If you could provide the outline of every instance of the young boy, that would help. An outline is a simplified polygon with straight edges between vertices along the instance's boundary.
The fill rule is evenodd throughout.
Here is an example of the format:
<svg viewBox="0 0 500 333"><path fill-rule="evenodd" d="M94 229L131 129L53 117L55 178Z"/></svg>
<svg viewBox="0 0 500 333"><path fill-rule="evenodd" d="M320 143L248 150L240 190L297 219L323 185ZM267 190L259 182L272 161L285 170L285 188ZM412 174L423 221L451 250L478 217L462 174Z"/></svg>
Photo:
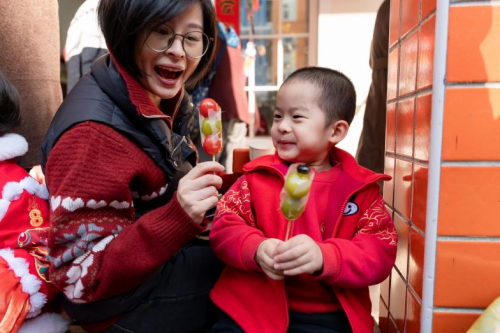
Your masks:
<svg viewBox="0 0 500 333"><path fill-rule="evenodd" d="M28 175L28 173L15 162L16 158L26 153L28 149L28 143L22 136L8 132L20 122L19 98L16 90L0 71L0 282L0 332L49 332L58 333L67 332L68 322L58 314L46 312L46 304L56 293L55 287L47 279L49 265L48 260L47 238L49 223L48 193L46 188Z"/></svg>
<svg viewBox="0 0 500 333"><path fill-rule="evenodd" d="M335 147L346 135L355 112L355 90L350 80L343 74L330 69L311 67L298 70L289 76L278 92L271 134L277 153L273 156L264 156L245 164L245 175L238 180L219 202L210 237L214 252L228 265L211 293L211 298L222 311L219 321L214 327L213 332L318 332L373 332L374 322L372 317L368 286L379 283L388 276L395 261L397 237L396 231L379 192L378 180L390 180L389 176L374 173L357 165L352 156ZM293 223L290 240L284 241L288 222L280 211L280 193L290 163L305 163L316 171L305 211Z"/></svg>

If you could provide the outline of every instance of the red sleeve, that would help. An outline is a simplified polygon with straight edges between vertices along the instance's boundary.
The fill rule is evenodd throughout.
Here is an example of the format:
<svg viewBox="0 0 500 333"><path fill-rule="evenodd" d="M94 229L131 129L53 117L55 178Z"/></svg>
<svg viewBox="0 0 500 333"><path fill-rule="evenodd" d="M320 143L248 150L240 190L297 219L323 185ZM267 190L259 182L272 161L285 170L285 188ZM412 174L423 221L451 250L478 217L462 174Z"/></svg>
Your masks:
<svg viewBox="0 0 500 333"><path fill-rule="evenodd" d="M166 183L163 174L150 158L137 147L115 131L103 125L94 123L83 123L64 134L49 155L46 172L51 198L51 230L49 236L49 243L52 265L50 271L52 282L74 302L86 302L105 298L130 290L142 282L186 243L203 229L194 223L178 204L175 194L169 203L144 215L136 221L130 184L139 178L141 184L159 187Z"/></svg>
<svg viewBox="0 0 500 333"><path fill-rule="evenodd" d="M254 215L252 210L251 201L251 194L248 185L247 176L241 176L226 193L218 204L210 235L210 242L215 253L221 260L234 267L244 270L260 270L254 259L255 254L258 247L266 238L262 232L256 228Z"/></svg>
<svg viewBox="0 0 500 333"><path fill-rule="evenodd" d="M390 215L385 208L383 199L379 194L365 211L358 222L356 233L352 239L331 238L319 245L323 254L324 262L324 269L321 275L317 277L329 284L352 288L364 287L382 282L389 274L395 262L397 246L397 233Z"/></svg>

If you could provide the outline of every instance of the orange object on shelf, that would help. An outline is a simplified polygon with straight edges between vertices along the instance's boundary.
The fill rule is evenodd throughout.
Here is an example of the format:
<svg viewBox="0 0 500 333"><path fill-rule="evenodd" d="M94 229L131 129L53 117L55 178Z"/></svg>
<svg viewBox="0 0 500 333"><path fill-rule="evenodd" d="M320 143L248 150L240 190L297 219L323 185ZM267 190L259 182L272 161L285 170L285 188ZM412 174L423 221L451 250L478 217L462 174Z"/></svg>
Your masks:
<svg viewBox="0 0 500 333"><path fill-rule="evenodd" d="M243 172L243 166L250 161L250 157L249 148L235 148L233 151L233 165L232 167L233 173L238 174L242 174Z"/></svg>

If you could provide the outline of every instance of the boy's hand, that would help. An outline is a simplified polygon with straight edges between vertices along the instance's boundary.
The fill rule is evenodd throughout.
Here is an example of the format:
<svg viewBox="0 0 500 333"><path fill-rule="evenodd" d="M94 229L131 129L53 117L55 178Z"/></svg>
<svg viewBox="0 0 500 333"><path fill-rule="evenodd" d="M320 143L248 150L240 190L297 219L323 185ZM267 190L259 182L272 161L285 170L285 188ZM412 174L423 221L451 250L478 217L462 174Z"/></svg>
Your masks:
<svg viewBox="0 0 500 333"><path fill-rule="evenodd" d="M314 240L306 235L302 234L294 237L285 242L283 242L277 246L277 251L274 260L275 263L273 268L276 270L282 270L284 274L289 276L302 274L305 273L314 274L320 273L323 269L323 256L320 248Z"/></svg>
<svg viewBox="0 0 500 333"><path fill-rule="evenodd" d="M260 244L256 252L255 256L255 260L262 269L267 276L274 280L280 280L284 279L283 272L274 268L275 263L274 258L277 253L276 249L279 244L284 243L278 239L271 238L267 239Z"/></svg>

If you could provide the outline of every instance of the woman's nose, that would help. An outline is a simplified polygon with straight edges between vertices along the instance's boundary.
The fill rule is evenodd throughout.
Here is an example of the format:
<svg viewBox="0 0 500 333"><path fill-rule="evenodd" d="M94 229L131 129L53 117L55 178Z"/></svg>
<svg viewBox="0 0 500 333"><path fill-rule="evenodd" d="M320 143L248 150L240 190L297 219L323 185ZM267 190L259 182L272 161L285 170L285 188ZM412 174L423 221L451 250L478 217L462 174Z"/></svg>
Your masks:
<svg viewBox="0 0 500 333"><path fill-rule="evenodd" d="M176 57L182 57L184 54L184 50L182 45L183 41L183 37L181 36L175 36L174 40L172 44L168 50L167 48L167 54L170 54Z"/></svg>

